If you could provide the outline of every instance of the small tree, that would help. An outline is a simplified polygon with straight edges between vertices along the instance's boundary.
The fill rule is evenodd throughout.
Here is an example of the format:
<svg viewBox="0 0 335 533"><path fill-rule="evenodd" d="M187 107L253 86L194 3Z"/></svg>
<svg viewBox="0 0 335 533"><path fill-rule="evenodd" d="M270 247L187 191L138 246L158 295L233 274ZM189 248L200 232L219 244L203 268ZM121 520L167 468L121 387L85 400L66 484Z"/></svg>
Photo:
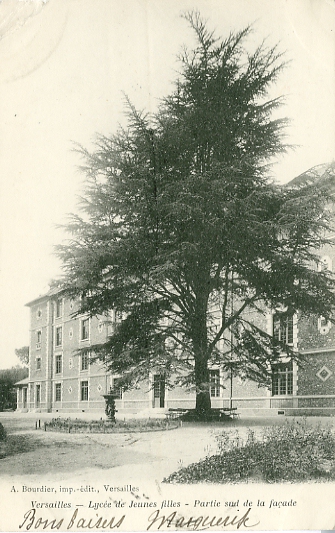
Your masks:
<svg viewBox="0 0 335 533"><path fill-rule="evenodd" d="M29 346L23 346L22 348L16 349L15 350L15 354L19 359L24 366L27 366L29 363Z"/></svg>
<svg viewBox="0 0 335 533"><path fill-rule="evenodd" d="M20 381L28 376L28 369L17 366L9 369L4 370L0 370L0 411L3 411L5 409L15 409L16 405L16 391L14 386L16 382Z"/></svg>
<svg viewBox="0 0 335 533"><path fill-rule="evenodd" d="M86 161L84 168L88 181L82 201L83 216L73 216L67 228L72 237L67 244L59 247L65 270L64 285L70 295L82 295L80 312L88 312L92 315L107 314L110 309L118 309L121 318L108 342L92 347L98 357L103 357L110 371L124 376L124 386L146 377L152 368L167 379L174 374L183 385L194 385L196 389L196 407L201 413L210 409L209 364L220 364L225 370L268 384L271 363L277 361L283 348L293 357L298 357L289 348L265 333L254 318L266 308L283 304L289 312L318 313L329 317L334 304L333 280L329 272L316 272L317 251L327 240L324 235L328 225L326 185L316 187L312 184L281 187L270 181L268 162L276 155L285 151L282 139L285 120L272 118L282 99L267 99L268 91L283 67L280 53L262 44L251 54L245 47L249 27L220 41L209 30L196 12L185 16L195 33L198 43L193 51L182 53L181 73L173 93L163 100L158 112L152 117L138 112L127 100L129 127L110 138L101 137L93 154L81 149Z"/></svg>

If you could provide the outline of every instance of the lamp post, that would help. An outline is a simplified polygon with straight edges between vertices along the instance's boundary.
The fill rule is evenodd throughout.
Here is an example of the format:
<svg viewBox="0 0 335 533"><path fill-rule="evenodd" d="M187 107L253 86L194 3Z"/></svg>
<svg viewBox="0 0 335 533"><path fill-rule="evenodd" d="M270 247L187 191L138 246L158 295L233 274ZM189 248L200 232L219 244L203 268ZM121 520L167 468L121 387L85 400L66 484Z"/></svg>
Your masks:
<svg viewBox="0 0 335 533"><path fill-rule="evenodd" d="M231 323L230 332L231 353L230 362L230 395L229 408L232 409L233 407L233 344L234 340L233 335L233 330L232 325ZM232 270L231 277L231 317L233 316L234 310L233 289L233 285L234 275Z"/></svg>

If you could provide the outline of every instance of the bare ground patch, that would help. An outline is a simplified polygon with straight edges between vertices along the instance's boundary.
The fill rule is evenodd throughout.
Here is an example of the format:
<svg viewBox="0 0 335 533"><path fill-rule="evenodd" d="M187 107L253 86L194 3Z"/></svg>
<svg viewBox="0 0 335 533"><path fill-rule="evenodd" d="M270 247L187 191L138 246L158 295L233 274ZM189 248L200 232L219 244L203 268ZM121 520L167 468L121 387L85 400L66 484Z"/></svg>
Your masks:
<svg viewBox="0 0 335 533"><path fill-rule="evenodd" d="M76 435L56 436L40 432L39 434L9 435L6 444L7 457L2 456L0 463L0 472L5 475L32 474L44 474L48 472L65 472L81 470L88 468L108 469L128 463L146 461L151 460L148 454L136 452L132 447L136 439L129 435L118 438L114 437L107 439L102 436Z"/></svg>

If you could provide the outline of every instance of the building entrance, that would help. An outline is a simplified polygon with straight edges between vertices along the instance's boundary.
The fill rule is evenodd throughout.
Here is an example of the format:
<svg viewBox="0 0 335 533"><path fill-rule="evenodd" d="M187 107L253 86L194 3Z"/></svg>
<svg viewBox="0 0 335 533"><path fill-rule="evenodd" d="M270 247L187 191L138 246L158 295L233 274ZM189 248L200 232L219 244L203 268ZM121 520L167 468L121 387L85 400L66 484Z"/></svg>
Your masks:
<svg viewBox="0 0 335 533"><path fill-rule="evenodd" d="M157 374L153 376L154 380L153 387L153 407L156 408L164 408L165 406L165 378L163 375Z"/></svg>

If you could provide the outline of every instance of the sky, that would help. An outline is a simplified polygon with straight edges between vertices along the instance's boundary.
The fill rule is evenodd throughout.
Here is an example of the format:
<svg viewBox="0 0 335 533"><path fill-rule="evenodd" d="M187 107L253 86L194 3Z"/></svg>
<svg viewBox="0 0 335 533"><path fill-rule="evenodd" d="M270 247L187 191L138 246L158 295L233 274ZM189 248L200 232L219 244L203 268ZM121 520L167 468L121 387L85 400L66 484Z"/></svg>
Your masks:
<svg viewBox="0 0 335 533"><path fill-rule="evenodd" d="M161 98L169 93L178 74L177 56L184 44L191 48L194 42L192 33L181 13L196 8L208 22L208 26L223 37L252 23L253 31L248 44L252 49L264 39L271 45L279 43L279 49L285 52L286 67L275 86L271 88L271 96L285 95L285 105L280 114L290 119L286 141L296 147L277 160L272 170L274 178L283 184L311 167L335 160L335 0L41 0L0 0L0 284L1 296L0 317L0 368L8 368L19 363L14 350L29 343L29 310L24 304L48 290L48 283L61 274L61 264L54 254L54 246L64 240L65 234L59 226L66 223L68 213L77 211L78 198L84 186L84 177L79 171L80 155L73 150L75 142L93 150L96 134L112 135L125 120L124 93L137 108L154 112Z"/></svg>

